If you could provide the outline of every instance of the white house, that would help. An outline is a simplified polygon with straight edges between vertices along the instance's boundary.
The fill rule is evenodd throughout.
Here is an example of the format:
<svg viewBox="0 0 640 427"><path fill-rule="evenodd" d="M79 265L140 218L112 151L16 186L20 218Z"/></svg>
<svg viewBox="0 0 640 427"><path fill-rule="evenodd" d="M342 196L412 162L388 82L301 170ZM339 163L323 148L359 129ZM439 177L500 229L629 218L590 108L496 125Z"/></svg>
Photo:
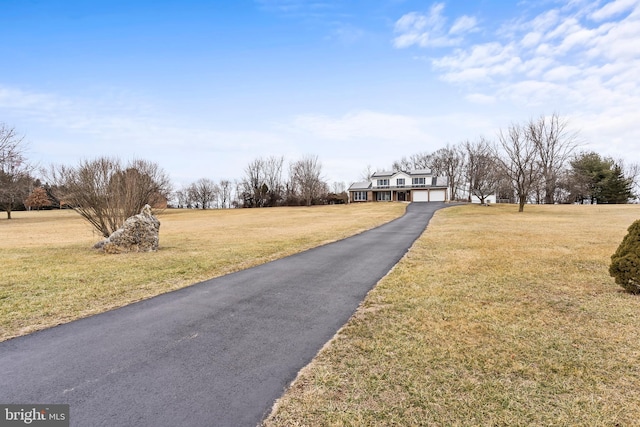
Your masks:
<svg viewBox="0 0 640 427"><path fill-rule="evenodd" d="M368 181L355 183L349 187L349 202L393 201L424 202L448 201L449 188L447 178L433 175L429 169L424 170L400 171L386 171L374 173Z"/></svg>

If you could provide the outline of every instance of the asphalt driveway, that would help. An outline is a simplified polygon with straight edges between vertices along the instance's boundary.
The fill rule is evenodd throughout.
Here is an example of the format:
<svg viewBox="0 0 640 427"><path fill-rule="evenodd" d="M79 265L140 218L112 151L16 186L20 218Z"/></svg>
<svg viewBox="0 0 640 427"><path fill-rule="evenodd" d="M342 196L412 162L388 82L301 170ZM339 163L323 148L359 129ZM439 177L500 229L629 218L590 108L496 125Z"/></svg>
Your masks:
<svg viewBox="0 0 640 427"><path fill-rule="evenodd" d="M296 375L351 316L370 289L395 265L424 230L435 211L446 206L442 203L413 203L404 216L382 226L344 240L133 304L122 308L0 343L0 404L70 404L71 426L254 426L260 422Z"/></svg>

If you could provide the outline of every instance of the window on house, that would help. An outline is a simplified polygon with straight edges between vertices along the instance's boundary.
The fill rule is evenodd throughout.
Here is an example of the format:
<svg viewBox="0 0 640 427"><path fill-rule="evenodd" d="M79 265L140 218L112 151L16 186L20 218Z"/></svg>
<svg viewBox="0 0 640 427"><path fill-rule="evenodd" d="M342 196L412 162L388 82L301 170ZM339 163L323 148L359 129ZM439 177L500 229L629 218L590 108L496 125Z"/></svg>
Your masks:
<svg viewBox="0 0 640 427"><path fill-rule="evenodd" d="M391 199L391 192L389 191L386 191L382 192L376 192L376 200L379 201L390 201Z"/></svg>
<svg viewBox="0 0 640 427"><path fill-rule="evenodd" d="M413 178L412 180L412 184L418 186L424 186L425 184L425 178L423 177L419 178Z"/></svg>
<svg viewBox="0 0 640 427"><path fill-rule="evenodd" d="M367 201L367 192L365 191L355 191L353 194L353 200L356 201Z"/></svg>
<svg viewBox="0 0 640 427"><path fill-rule="evenodd" d="M377 186L389 186L389 179L378 179L377 182Z"/></svg>
<svg viewBox="0 0 640 427"><path fill-rule="evenodd" d="M397 181L397 186L404 186L405 184L405 179L403 178L398 178Z"/></svg>

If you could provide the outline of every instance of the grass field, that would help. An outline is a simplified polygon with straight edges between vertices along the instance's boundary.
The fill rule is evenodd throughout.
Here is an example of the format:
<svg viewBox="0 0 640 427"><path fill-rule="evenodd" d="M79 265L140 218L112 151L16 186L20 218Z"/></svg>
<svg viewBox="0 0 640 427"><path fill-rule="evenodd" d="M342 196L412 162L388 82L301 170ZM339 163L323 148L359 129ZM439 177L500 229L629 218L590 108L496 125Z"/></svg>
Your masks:
<svg viewBox="0 0 640 427"><path fill-rule="evenodd" d="M6 339L103 311L204 280L275 259L357 233L393 219L403 214L407 205L394 203L339 206L222 210L166 210L160 216L160 251L153 253L106 255L90 249L101 238L79 215L71 211L13 212L13 220L0 219L0 256L2 273L0 277L0 340Z"/></svg>
<svg viewBox="0 0 640 427"><path fill-rule="evenodd" d="M489 207L473 206L453 207L437 213L427 230L401 262L373 289L352 319L301 373L280 401L265 424L269 426L629 426L640 424L640 297L626 294L607 273L610 257L626 233L627 226L640 217L639 206L527 206L522 214L513 206L497 205Z"/></svg>

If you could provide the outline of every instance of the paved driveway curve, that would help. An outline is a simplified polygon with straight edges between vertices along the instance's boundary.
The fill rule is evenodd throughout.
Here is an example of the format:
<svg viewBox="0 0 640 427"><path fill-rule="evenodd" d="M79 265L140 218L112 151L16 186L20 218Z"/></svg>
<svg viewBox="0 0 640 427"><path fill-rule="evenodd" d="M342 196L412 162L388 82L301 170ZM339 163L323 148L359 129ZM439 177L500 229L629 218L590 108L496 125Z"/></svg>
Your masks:
<svg viewBox="0 0 640 427"><path fill-rule="evenodd" d="M404 216L380 227L343 240L256 267L204 282L115 310L0 343L0 403L70 404L72 426L254 426L260 422L296 375L349 318L370 289L395 265L424 230L435 211L446 206L441 203L410 204Z"/></svg>

